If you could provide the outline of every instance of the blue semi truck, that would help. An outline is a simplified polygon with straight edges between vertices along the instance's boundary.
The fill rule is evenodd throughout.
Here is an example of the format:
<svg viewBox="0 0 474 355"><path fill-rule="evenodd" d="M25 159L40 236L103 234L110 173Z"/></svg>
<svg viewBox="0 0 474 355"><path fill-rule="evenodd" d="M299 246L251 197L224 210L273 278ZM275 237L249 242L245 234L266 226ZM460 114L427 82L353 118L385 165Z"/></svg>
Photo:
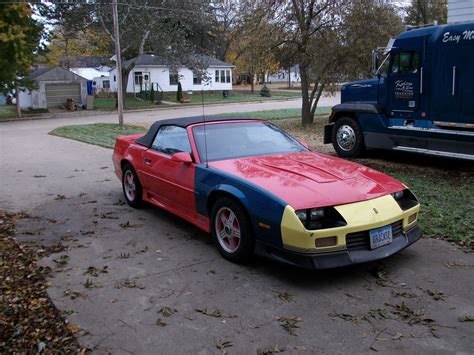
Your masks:
<svg viewBox="0 0 474 355"><path fill-rule="evenodd" d="M386 48L379 48L373 52L373 66L374 78L345 84L341 88L341 104L333 107L324 130L324 144L332 143L337 153L344 157L355 157L361 155L365 149L388 149L463 159L474 160L474 23L462 23L453 25L430 26L414 29L409 29L390 41Z"/></svg>

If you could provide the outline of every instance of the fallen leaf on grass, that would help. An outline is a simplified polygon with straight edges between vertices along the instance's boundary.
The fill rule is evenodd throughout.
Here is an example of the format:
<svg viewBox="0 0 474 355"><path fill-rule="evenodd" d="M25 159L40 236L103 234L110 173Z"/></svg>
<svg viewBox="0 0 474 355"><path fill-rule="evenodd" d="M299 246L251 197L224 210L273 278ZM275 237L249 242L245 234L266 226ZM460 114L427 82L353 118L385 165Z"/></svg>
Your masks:
<svg viewBox="0 0 474 355"><path fill-rule="evenodd" d="M289 316L291 317L282 317L278 318L279 323L280 321L280 326L281 326L291 335L296 336L295 332L297 328L300 328L299 324L302 320L302 318L293 316Z"/></svg>
<svg viewBox="0 0 474 355"><path fill-rule="evenodd" d="M128 222L123 223L122 222L119 226L124 229L129 228L138 228L144 226L141 224L131 224L130 221L126 221Z"/></svg>
<svg viewBox="0 0 474 355"><path fill-rule="evenodd" d="M82 292L76 291L70 289L66 289L63 293L64 296L68 296L73 300L77 298L82 296Z"/></svg>
<svg viewBox="0 0 474 355"><path fill-rule="evenodd" d="M164 306L166 307L163 307L157 312L160 313L165 317L169 317L173 315L173 314L177 312L177 310L169 307Z"/></svg>
<svg viewBox="0 0 474 355"><path fill-rule="evenodd" d="M167 325L167 324L162 318L158 318L158 321L157 319L156 325L163 327Z"/></svg>
<svg viewBox="0 0 474 355"><path fill-rule="evenodd" d="M469 316L469 315L467 316L463 316L458 318L459 321L462 322L473 322L474 320L474 316Z"/></svg>
<svg viewBox="0 0 474 355"><path fill-rule="evenodd" d="M78 332L79 329L77 325L75 324L69 324L68 323L67 328L70 332L74 334Z"/></svg>
<svg viewBox="0 0 474 355"><path fill-rule="evenodd" d="M69 258L69 256L67 255L62 255L58 258L56 259L52 259L54 260L52 261L56 263L58 267L62 267L68 264Z"/></svg>
<svg viewBox="0 0 474 355"><path fill-rule="evenodd" d="M116 284L115 288L119 289L122 288L134 288L145 289L145 286L142 285L137 282L135 281L137 280L126 279L128 280L125 280Z"/></svg>
<svg viewBox="0 0 474 355"><path fill-rule="evenodd" d="M108 266L105 266L100 269L97 268L93 266L89 266L87 270L84 272L84 276L86 274L92 275L90 276L98 277L100 273L108 273Z"/></svg>
<svg viewBox="0 0 474 355"><path fill-rule="evenodd" d="M464 264L453 261L454 262L448 262L443 264L444 266L448 268L456 267L467 268L465 269L473 268L474 266L474 264Z"/></svg>
<svg viewBox="0 0 474 355"><path fill-rule="evenodd" d="M49 285L45 278L48 268L37 266L38 254L36 250L27 245L20 245L15 238L15 224L18 219L25 217L25 214L13 214L0 211L0 327L0 352L6 354L25 354L41 352L49 354L64 353L75 353L80 348L72 333L67 327L60 313L50 300L46 292Z"/></svg>
<svg viewBox="0 0 474 355"><path fill-rule="evenodd" d="M224 350L225 348L232 347L233 345L231 341L223 340L216 342L216 347L221 350Z"/></svg>
<svg viewBox="0 0 474 355"><path fill-rule="evenodd" d="M288 292L285 291L283 292L276 290L271 290L274 292L278 293L278 296L282 301L289 302L293 301L294 297L293 295Z"/></svg>
<svg viewBox="0 0 474 355"><path fill-rule="evenodd" d="M84 282L84 287L89 289L94 288L100 288L101 286L99 284L95 283L91 279L87 278L85 284Z"/></svg>
<svg viewBox="0 0 474 355"><path fill-rule="evenodd" d="M407 306L403 301L401 304L396 304L394 305L386 303L385 305L391 308L391 313L397 316L402 321L410 325L418 324L432 326L430 325L435 325L436 321L432 319L423 317L424 313L422 309L417 310L413 310Z"/></svg>
<svg viewBox="0 0 474 355"><path fill-rule="evenodd" d="M258 349L257 351L257 355L269 355L285 352L286 349L284 348L285 347L281 348L277 345L275 345L271 348L267 349Z"/></svg>
<svg viewBox="0 0 474 355"><path fill-rule="evenodd" d="M221 311L217 309L214 309L210 310L206 308L202 309L194 309L198 312L208 316L215 317L221 317L222 315Z"/></svg>
<svg viewBox="0 0 474 355"><path fill-rule="evenodd" d="M427 294L431 296L434 300L439 301L437 300L442 300L442 301L446 300L447 297L445 296L443 292L439 291L434 291L427 289L425 290L424 290Z"/></svg>
<svg viewBox="0 0 474 355"><path fill-rule="evenodd" d="M122 251L118 257L120 259L126 259L130 258L130 253L126 252L128 253L124 253Z"/></svg>
<svg viewBox="0 0 474 355"><path fill-rule="evenodd" d="M393 296L397 296L407 298L414 298L419 297L419 296L413 293L408 292L404 292L396 290L392 290L392 294Z"/></svg>

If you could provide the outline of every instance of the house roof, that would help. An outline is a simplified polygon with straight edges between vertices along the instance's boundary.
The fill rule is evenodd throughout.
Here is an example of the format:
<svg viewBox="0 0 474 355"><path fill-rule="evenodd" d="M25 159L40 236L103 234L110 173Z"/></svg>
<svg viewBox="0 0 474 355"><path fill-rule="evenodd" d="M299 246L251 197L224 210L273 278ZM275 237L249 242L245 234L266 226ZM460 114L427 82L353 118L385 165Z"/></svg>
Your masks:
<svg viewBox="0 0 474 355"><path fill-rule="evenodd" d="M33 79L37 81L85 81L88 80L70 71L60 67L53 67L51 68L45 68L34 71L29 75L29 79Z"/></svg>
<svg viewBox="0 0 474 355"><path fill-rule="evenodd" d="M86 56L82 57L74 57L72 60L72 66L76 68L95 68L103 66L107 66L111 64L110 56Z"/></svg>
<svg viewBox="0 0 474 355"><path fill-rule="evenodd" d="M152 54L143 54L139 56L131 59L124 62L123 66L127 66L135 60L135 67L140 66L163 66L180 65L180 63L170 58L159 56ZM203 65L207 67L222 67L233 68L234 65L206 55L198 54L190 56L189 61L191 63L196 62Z"/></svg>
<svg viewBox="0 0 474 355"><path fill-rule="evenodd" d="M94 78L103 77L109 77L109 72L100 71L96 69L92 68L70 68L70 71L80 76L89 80L93 80Z"/></svg>

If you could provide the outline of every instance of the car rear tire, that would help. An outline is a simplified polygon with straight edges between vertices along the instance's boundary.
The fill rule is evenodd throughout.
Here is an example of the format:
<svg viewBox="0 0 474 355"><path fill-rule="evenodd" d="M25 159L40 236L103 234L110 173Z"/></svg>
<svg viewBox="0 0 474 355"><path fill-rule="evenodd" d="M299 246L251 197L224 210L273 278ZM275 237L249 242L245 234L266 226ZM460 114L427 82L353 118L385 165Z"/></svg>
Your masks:
<svg viewBox="0 0 474 355"><path fill-rule="evenodd" d="M349 117L342 117L335 122L332 133L332 141L334 148L339 156L346 157L356 157L362 155L365 150L365 146L363 132L359 124L356 119Z"/></svg>
<svg viewBox="0 0 474 355"><path fill-rule="evenodd" d="M250 222L245 210L241 205L232 199L224 197L217 200L212 209L211 216L211 231L218 250L227 260L237 263L247 263L252 257L254 253L255 241Z"/></svg>
<svg viewBox="0 0 474 355"><path fill-rule="evenodd" d="M142 187L135 171L131 164L128 163L123 166L122 183L123 191L125 199L128 205L134 208L138 208L142 206L143 202L142 197Z"/></svg>

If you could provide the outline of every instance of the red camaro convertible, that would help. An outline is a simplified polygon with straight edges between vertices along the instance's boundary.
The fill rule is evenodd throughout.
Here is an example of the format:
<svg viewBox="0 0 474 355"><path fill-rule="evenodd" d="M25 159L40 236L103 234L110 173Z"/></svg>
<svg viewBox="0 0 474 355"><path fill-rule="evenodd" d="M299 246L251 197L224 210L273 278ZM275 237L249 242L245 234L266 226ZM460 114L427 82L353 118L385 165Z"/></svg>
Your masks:
<svg viewBox="0 0 474 355"><path fill-rule="evenodd" d="M205 123L201 117L157 121L145 135L122 136L117 138L113 158L116 174L122 182L125 199L130 206L135 207L147 202L172 212L203 230L212 233L219 251L227 259L237 262L245 262L255 253L297 266L320 269L342 266L384 258L398 252L422 237L418 223L419 202L407 187L395 179L366 167L337 158L311 152L307 147L273 124L262 120L223 117L207 119Z"/></svg>

